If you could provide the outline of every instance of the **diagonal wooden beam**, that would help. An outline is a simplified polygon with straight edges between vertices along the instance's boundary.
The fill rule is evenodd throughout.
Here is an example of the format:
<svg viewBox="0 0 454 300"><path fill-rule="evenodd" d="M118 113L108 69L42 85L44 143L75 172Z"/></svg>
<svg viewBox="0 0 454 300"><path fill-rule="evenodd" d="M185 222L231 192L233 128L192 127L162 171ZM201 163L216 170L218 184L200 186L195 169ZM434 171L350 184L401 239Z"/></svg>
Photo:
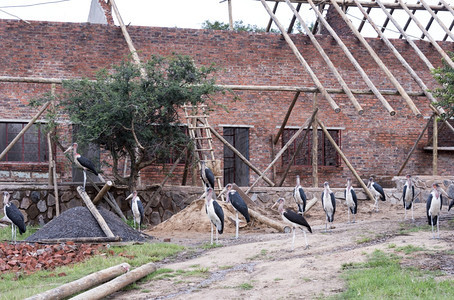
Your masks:
<svg viewBox="0 0 454 300"><path fill-rule="evenodd" d="M452 68L454 68L454 63L451 59L432 37L422 25L416 17L412 13L408 8L406 4L401 0L398 0L400 4L402 7L412 19L414 22L419 28L426 36L430 42L439 53Z"/></svg>
<svg viewBox="0 0 454 300"><path fill-rule="evenodd" d="M268 22L267 26L265 30L266 32L270 32L271 27L273 22L273 18L272 20L271 16ZM279 3L279 2L276 1L273 9L273 13L276 13Z"/></svg>
<svg viewBox="0 0 454 300"><path fill-rule="evenodd" d="M328 93L326 89L319 80L317 76L301 54L289 36L286 32L284 28L277 18L271 10L265 0L260 0L262 4L265 8L272 19L281 32L284 38L297 58L303 66L310 76L312 80L319 90L323 96L329 103L336 113L340 112L340 108Z"/></svg>
<svg viewBox="0 0 454 300"><path fill-rule="evenodd" d="M386 18L386 19L382 26L381 31L382 32L384 32L388 24L390 19L388 18ZM391 8L389 12L391 16L394 13L395 9L396 8ZM397 3L397 0L395 0L395 3ZM355 3L358 5L356 2Z"/></svg>
<svg viewBox="0 0 454 300"><path fill-rule="evenodd" d="M404 32L405 30L405 33L408 28L410 24L412 19L410 18L412 17L408 17L408 18L403 28ZM402 39L403 35L404 34L400 34L399 39ZM412 11L413 15L416 11L414 8ZM385 9L384 7L383 9ZM419 4L419 1L418 2Z"/></svg>
<svg viewBox="0 0 454 300"><path fill-rule="evenodd" d="M314 34L316 34L319 26L321 26L319 21L318 18L317 18L314 25L312 32ZM318 4L317 10L322 13L323 13L324 8L325 6L325 2Z"/></svg>
<svg viewBox="0 0 454 300"><path fill-rule="evenodd" d="M293 15L287 31L288 34L289 32L289 34L293 32L293 30L294 24L296 20L296 16L294 15ZM299 12L302 5L302 3L298 3L297 8L296 6L296 11Z"/></svg>
<svg viewBox="0 0 454 300"><path fill-rule="evenodd" d="M365 26L366 19L364 16L359 26L358 27L358 31L361 32L363 28L364 24ZM367 14L369 14L371 12L372 8L373 7L368 7L367 10Z"/></svg>
<svg viewBox="0 0 454 300"><path fill-rule="evenodd" d="M291 104L290 105L285 117L279 130L273 142L276 145L285 127L296 102L300 94L300 91L297 91L295 94Z"/></svg>
<svg viewBox="0 0 454 300"><path fill-rule="evenodd" d="M382 70L386 75L391 82L396 88L407 103L410 108L414 114L418 117L422 117L422 115L410 97L405 90L391 72L386 66L386 65L379 57L373 49L361 34L357 30L336 2L335 0L331 0L331 3L339 14L355 35L367 50L376 63Z"/></svg>
<svg viewBox="0 0 454 300"><path fill-rule="evenodd" d="M309 37L311 41L322 57L330 70L332 72L344 91L347 96L354 106L360 115L364 112L361 106L358 102L348 86L337 69L334 65L331 60L310 30L301 16L296 9L292 5L289 0L285 0L289 7L292 11L294 16L296 16L298 20L303 27Z"/></svg>
<svg viewBox="0 0 454 300"><path fill-rule="evenodd" d="M431 15L433 20L434 18L440 26L450 38L454 41L454 35L446 26L440 19L436 14L439 11L434 12L424 0L420 0L421 3Z"/></svg>
<svg viewBox="0 0 454 300"><path fill-rule="evenodd" d="M450 6L451 5L444 0L440 0L440 4L441 2L443 6L454 16L454 8Z"/></svg>
<svg viewBox="0 0 454 300"><path fill-rule="evenodd" d="M370 79L363 69L356 60L353 56L349 50L334 30L324 18L322 14L318 11L313 1L312 0L308 0L308 2L311 6L314 11L317 15L318 19L329 32L336 41L347 57L361 76L367 85L373 93L385 107L392 116L395 115L395 111L390 105Z"/></svg>
<svg viewBox="0 0 454 300"><path fill-rule="evenodd" d="M449 31L451 31L453 29L454 25L454 19L451 23L451 25L449 27ZM443 41L446 41L448 37L448 33L447 35L446 33L443 39Z"/></svg>

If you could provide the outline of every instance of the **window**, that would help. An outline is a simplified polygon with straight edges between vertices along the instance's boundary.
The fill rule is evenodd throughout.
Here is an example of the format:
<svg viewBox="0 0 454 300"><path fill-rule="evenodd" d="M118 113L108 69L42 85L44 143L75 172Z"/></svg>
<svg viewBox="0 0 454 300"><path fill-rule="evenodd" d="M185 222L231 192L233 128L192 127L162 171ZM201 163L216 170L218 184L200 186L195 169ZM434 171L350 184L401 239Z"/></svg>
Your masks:
<svg viewBox="0 0 454 300"><path fill-rule="evenodd" d="M235 183L239 186L249 186L249 168L231 149L224 145L224 184L231 183ZM249 159L249 128L245 127L223 127L223 137L240 153L247 159Z"/></svg>
<svg viewBox="0 0 454 300"><path fill-rule="evenodd" d="M46 135L39 124L33 124L9 151L2 160L5 162L48 162L48 157L47 140ZM12 122L0 122L0 151L3 151L27 124L28 123Z"/></svg>
<svg viewBox="0 0 454 300"><path fill-rule="evenodd" d="M322 130L317 130L318 138L318 166L340 166L340 159L339 155ZM312 164L311 150L312 148L312 138L313 130L309 128L309 132L304 143L294 161L292 165L304 165L308 166ZM287 148L282 157L282 161L284 165L287 165L292 158L299 144L303 138L307 130L304 130L292 144ZM299 129L284 129L282 136L282 147L285 145L298 130ZM328 129L329 134L334 140L340 147L340 130L334 129Z"/></svg>

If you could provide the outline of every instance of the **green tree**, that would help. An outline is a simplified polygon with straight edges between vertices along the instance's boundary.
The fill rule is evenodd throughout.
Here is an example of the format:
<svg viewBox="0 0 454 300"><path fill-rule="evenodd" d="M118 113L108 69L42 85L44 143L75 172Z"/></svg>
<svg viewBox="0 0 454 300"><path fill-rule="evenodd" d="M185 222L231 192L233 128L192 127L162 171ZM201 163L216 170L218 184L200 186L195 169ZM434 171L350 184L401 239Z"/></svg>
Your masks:
<svg viewBox="0 0 454 300"><path fill-rule="evenodd" d="M435 79L441 86L431 91L433 94L439 101L438 103L432 103L436 106L440 106L446 111L445 120L453 116L454 116L454 70L443 58L442 62L442 66L431 71ZM454 59L454 53L449 51L449 56Z"/></svg>
<svg viewBox="0 0 454 300"><path fill-rule="evenodd" d="M236 31L258 32L265 32L266 30L265 28L261 28L256 25L247 24L247 25L243 24L243 21L235 21L233 25L233 30ZM202 29L224 30L229 30L229 24L217 21L212 22L208 20L206 20L202 25ZM273 29L269 31L276 33L280 32Z"/></svg>
<svg viewBox="0 0 454 300"><path fill-rule="evenodd" d="M140 170L170 156L171 154L182 150L182 145L188 145L189 137L181 130L179 114L180 109L184 103L198 104L207 102L211 94L221 90L215 86L214 78L210 74L214 73L215 69L213 65L206 67L196 67L192 59L187 56L175 55L167 58L155 56L142 65L146 73L145 79L141 76L139 68L127 60L109 70L104 69L98 72L95 80L84 79L64 81L62 93L57 97L57 111L67 114L72 122L77 128L75 140L81 144L93 143L110 152L113 159L113 171L116 181L127 184L132 188L136 185ZM118 161L128 155L131 161L131 176L124 178L117 172ZM40 102L49 100L49 94Z"/></svg>

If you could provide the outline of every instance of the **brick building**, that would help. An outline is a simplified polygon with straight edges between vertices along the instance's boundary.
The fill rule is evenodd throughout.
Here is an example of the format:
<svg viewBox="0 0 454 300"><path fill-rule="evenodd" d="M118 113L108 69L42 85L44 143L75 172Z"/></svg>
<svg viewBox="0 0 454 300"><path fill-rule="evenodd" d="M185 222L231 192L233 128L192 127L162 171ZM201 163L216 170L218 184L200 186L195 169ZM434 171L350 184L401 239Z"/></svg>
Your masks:
<svg viewBox="0 0 454 300"><path fill-rule="evenodd" d="M373 94L355 94L365 112L361 115L357 112L345 94L339 93L330 94L342 111L336 113L324 98L312 92L301 92L278 143L273 146L271 141L278 131L296 92L251 89L233 90L240 99L235 101L232 94L216 95L216 100L227 107L228 111L218 109L210 113L210 124L234 144L242 145L241 151L259 170L264 170L272 160L274 156L291 136L312 114L315 96L318 102L318 116L363 180L373 175L386 186L397 172L432 114L427 97L418 94L421 89L380 39L368 39L369 43L405 89L416 94L411 98L424 117L417 118L401 97L396 94L384 96L397 113L392 117ZM8 143L37 112L27 105L30 100L51 89L51 82L28 81L23 78L64 79L90 77L98 70L118 63L129 54L119 26L83 23L33 22L27 24L20 21L0 20L0 149L4 149ZM128 31L142 60L146 60L151 54L166 55L177 53L192 56L197 65L208 65L214 62L219 69L216 82L221 85L300 87L314 87L313 82L280 34L129 26ZM34 126L0 163L0 181L48 182L48 142L38 126ZM319 128L318 163L319 185L328 179L332 186L344 186L346 177L352 174ZM368 89L361 77L329 34L316 37L351 89ZM339 84L307 36L302 34L291 34L292 40L325 87L339 89ZM391 83L354 36L343 33L342 40L379 90L396 90ZM431 131L429 129L418 144L404 172L421 175L432 175ZM311 141L309 137L291 168L284 185L292 186L298 173L303 186L312 186ZM438 154L438 175L454 175L454 134L446 129L440 132L439 146L446 146ZM436 85L429 70L405 41L395 39L393 44L430 88ZM230 180L247 187L259 176L251 171L237 173L240 167L234 162L226 173ZM161 181L170 166L157 165L141 172L142 183L147 185ZM60 182L72 180L71 169L59 148L57 152L57 169ZM416 41L417 45L435 67L441 66L441 58L428 42ZM275 181L279 180L296 142L267 175ZM221 160L221 167L226 169L226 159L235 160L219 140L214 139L215 156ZM64 125L60 135L62 144L67 147L71 142L71 127ZM454 44L450 42L439 42L444 51L454 51ZM173 176L171 182L177 185L181 183L181 176ZM174 173L181 175L185 165L181 164ZM105 177L109 177L109 168L103 168ZM102 151L100 161L109 158ZM267 185L262 180L258 185Z"/></svg>

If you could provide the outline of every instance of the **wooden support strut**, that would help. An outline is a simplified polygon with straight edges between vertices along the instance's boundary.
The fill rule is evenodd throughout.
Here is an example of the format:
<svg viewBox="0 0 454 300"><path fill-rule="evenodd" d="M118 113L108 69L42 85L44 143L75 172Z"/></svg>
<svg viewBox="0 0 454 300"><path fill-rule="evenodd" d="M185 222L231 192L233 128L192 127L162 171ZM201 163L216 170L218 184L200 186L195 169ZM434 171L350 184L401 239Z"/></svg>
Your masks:
<svg viewBox="0 0 454 300"><path fill-rule="evenodd" d="M266 173L277 161L287 149L293 142L305 129L310 123L312 119L316 114L318 110L319 109L315 109L310 118L306 120L306 122L301 127L289 140L284 146L278 153L274 159L263 172L256 180L248 189L245 193L248 194L251 190Z"/></svg>
<svg viewBox="0 0 454 300"><path fill-rule="evenodd" d="M274 139L273 143L276 145L281 135L284 130L291 113L292 112L298 98L300 94L300 91L297 91L295 94L291 104L290 105L285 116L281 126L277 134Z"/></svg>
<svg viewBox="0 0 454 300"><path fill-rule="evenodd" d="M396 115L394 110L376 87L351 53L347 47L339 37L335 31L325 19L321 12L318 11L312 0L308 0L308 2L311 6L314 11L317 15L318 19L329 32L336 41L347 57L361 76L367 85L373 93L379 100L388 111L391 116Z"/></svg>
<svg viewBox="0 0 454 300"><path fill-rule="evenodd" d="M445 25L436 14L424 0L419 0L421 3L431 15L433 19L435 19L440 26L444 30L446 34L448 34L451 39L454 40L454 35Z"/></svg>
<svg viewBox="0 0 454 300"><path fill-rule="evenodd" d="M367 50L376 63L382 70L386 75L391 82L397 89L412 111L417 117L422 117L422 115L405 90L391 72L386 66L386 65L379 57L373 49L361 34L357 30L336 2L335 0L330 0L332 4L341 17L344 21Z"/></svg>
<svg viewBox="0 0 454 300"><path fill-rule="evenodd" d="M87 207L90 211L100 226L102 230L106 235L108 237L114 237L114 235L108 226L104 219L94 205L90 199L88 195L83 189L80 185L78 188L77 186L77 190Z"/></svg>
<svg viewBox="0 0 454 300"><path fill-rule="evenodd" d="M319 120L318 121L319 125L322 129L324 131L325 135L336 150L339 154L347 166L360 184L367 196L372 200L374 200L374 197L363 181L359 176L355 169L353 167L350 163L347 158L331 136L326 128L323 123Z"/></svg>
<svg viewBox="0 0 454 300"><path fill-rule="evenodd" d="M265 0L260 0L270 16L274 21L277 27L278 27L287 43L297 58L303 66L310 76L312 80L319 90L323 96L329 103L336 113L339 113L341 109L335 102L329 94L325 88L319 80L317 76L301 54L293 42L290 37L286 32L284 28L279 21L268 5Z"/></svg>
<svg viewBox="0 0 454 300"><path fill-rule="evenodd" d="M110 280L116 277L129 271L131 267L128 263L123 263L118 265L98 271L74 281L64 284L55 288L33 296L25 299L28 300L40 300L51 299L55 300L64 299L74 294L82 291Z"/></svg>
<svg viewBox="0 0 454 300"><path fill-rule="evenodd" d="M107 181L103 187L98 193L93 200L93 204L96 205L104 196L113 185L112 181Z"/></svg>

